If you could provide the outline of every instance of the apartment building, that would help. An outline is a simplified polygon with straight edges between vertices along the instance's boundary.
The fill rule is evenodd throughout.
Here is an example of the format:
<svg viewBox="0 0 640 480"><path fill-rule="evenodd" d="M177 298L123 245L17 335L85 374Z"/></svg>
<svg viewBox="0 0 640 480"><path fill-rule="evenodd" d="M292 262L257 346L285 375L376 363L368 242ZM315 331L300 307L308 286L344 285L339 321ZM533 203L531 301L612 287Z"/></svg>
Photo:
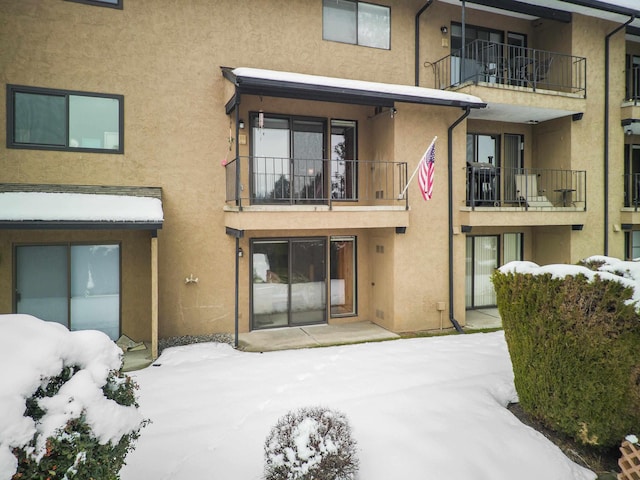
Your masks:
<svg viewBox="0 0 640 480"><path fill-rule="evenodd" d="M380 3L349 0L230 1L222 0L0 0L0 78L6 92L0 105L5 140L0 147L0 312L32 313L75 329L99 328L115 339L122 334L153 343L168 336L370 321L396 332L464 327L467 311L496 304L489 277L494 268L511 260L530 260L540 264L574 262L593 253L635 258L640 253L640 106L640 12L621 0L616 5L593 1L389 0ZM405 188L429 145L436 136L434 197L424 202L416 180Z"/></svg>

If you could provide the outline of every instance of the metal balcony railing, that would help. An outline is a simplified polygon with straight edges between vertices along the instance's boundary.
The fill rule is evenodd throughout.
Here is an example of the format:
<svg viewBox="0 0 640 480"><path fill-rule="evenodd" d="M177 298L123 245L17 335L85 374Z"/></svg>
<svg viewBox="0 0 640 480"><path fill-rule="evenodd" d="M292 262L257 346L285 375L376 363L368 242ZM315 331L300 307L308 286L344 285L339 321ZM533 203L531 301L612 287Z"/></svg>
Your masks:
<svg viewBox="0 0 640 480"><path fill-rule="evenodd" d="M433 63L436 88L445 89L468 82L489 84L500 87L526 87L534 90L541 89L576 94L586 95L586 58L546 51L481 40L473 40L463 49L457 50Z"/></svg>
<svg viewBox="0 0 640 480"><path fill-rule="evenodd" d="M407 181L407 162L312 159L269 157L240 157L225 164L226 176L226 201L240 207L244 205L303 205L316 204L332 206L338 202L342 204L360 206L401 206L408 210L408 195L401 195Z"/></svg>
<svg viewBox="0 0 640 480"><path fill-rule="evenodd" d="M522 207L526 210L533 209L555 210L569 207L573 210L586 210L586 171L527 168L497 168L489 163L468 163L466 170L466 205L472 207Z"/></svg>
<svg viewBox="0 0 640 480"><path fill-rule="evenodd" d="M625 83L625 100L635 102L637 105L640 101L640 66L635 66L626 70L625 75L626 80Z"/></svg>
<svg viewBox="0 0 640 480"><path fill-rule="evenodd" d="M624 207L633 207L637 212L640 207L640 173L635 173L631 174L624 174Z"/></svg>

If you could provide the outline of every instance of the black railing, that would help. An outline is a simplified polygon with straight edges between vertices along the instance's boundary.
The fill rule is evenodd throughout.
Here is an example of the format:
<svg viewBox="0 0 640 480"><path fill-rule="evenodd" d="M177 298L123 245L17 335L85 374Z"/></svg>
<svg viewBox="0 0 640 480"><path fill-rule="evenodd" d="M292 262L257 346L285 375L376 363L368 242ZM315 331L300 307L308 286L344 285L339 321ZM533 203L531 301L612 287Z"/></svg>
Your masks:
<svg viewBox="0 0 640 480"><path fill-rule="evenodd" d="M469 82L477 84L482 83L502 87L523 87L569 93L586 95L586 58L546 51L481 40L473 40L463 49L457 50L433 63L436 88L445 89Z"/></svg>
<svg viewBox="0 0 640 480"><path fill-rule="evenodd" d="M249 204L293 205L316 204L333 205L338 202L348 205L367 206L403 206L408 209L408 195L402 193L407 181L407 163L378 161L310 159L270 157L242 157L232 160L225 165L226 173L226 202L233 202L238 206Z"/></svg>
<svg viewBox="0 0 640 480"><path fill-rule="evenodd" d="M533 209L554 209L571 207L571 209L586 209L586 171L525 168L497 168L488 163L469 163L467 167L467 191L466 204L471 207L522 207L526 210Z"/></svg>
<svg viewBox="0 0 640 480"><path fill-rule="evenodd" d="M626 74L625 89L625 100L634 102L637 104L640 100L640 66L634 66L634 67L627 69L625 73Z"/></svg>
<svg viewBox="0 0 640 480"><path fill-rule="evenodd" d="M631 174L624 174L624 207L633 207L637 211L640 206L640 173L635 173Z"/></svg>

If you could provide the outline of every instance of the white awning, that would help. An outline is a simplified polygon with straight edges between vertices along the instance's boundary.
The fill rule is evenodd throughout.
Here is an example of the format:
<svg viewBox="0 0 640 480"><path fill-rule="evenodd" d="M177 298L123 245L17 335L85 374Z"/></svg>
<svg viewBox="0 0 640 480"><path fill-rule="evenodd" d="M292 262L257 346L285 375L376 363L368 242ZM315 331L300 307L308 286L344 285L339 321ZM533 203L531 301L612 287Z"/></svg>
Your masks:
<svg viewBox="0 0 640 480"><path fill-rule="evenodd" d="M18 191L0 192L0 226L7 228L88 228L92 227L103 228L141 228L154 229L162 227L163 219L162 199L153 197L119 194Z"/></svg>
<svg viewBox="0 0 640 480"><path fill-rule="evenodd" d="M222 67L223 75L235 85L238 92L248 94L361 104L368 105L391 105L395 102L400 102L459 107L482 108L487 105L479 98L472 95L436 89L397 84L392 84L349 79L243 67L239 68Z"/></svg>

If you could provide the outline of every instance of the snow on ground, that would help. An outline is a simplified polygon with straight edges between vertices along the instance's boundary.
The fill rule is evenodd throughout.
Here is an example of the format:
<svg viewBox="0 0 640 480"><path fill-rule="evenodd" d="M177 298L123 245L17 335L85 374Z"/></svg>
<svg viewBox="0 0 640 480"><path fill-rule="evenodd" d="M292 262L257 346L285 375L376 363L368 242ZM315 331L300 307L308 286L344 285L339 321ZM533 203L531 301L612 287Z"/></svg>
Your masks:
<svg viewBox="0 0 640 480"><path fill-rule="evenodd" d="M413 479L534 480L593 480L597 475L569 461L559 449L538 432L523 424L504 407L516 397L511 366L503 332L402 340L346 346L262 353L242 353L225 344L200 344L166 349L155 365L131 374L139 384L141 414L153 421L144 431L121 473L122 480L147 478L173 480L201 478L255 480L262 478L264 461L263 445L271 428L287 411L306 406L323 406L345 412L358 445L361 480Z"/></svg>

